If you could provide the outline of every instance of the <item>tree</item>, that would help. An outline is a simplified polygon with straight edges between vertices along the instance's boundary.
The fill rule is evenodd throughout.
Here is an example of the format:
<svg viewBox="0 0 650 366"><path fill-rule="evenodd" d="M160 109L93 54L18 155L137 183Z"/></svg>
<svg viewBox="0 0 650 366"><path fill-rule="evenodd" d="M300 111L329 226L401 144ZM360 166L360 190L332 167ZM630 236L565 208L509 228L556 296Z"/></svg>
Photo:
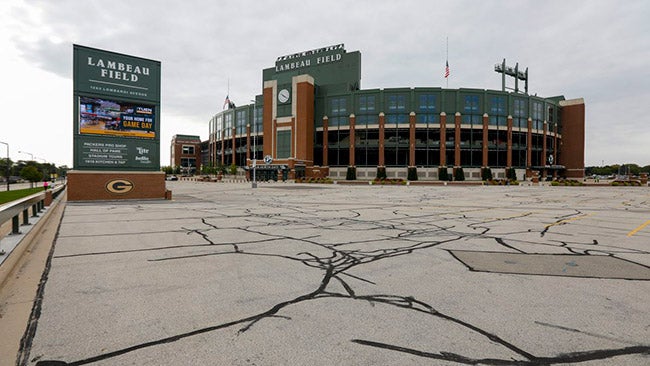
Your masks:
<svg viewBox="0 0 650 366"><path fill-rule="evenodd" d="M9 175L11 175L11 168L13 165L13 163L11 159L3 158L4 159L0 159L0 176L6 177L7 176L7 172L9 169Z"/></svg>
<svg viewBox="0 0 650 366"><path fill-rule="evenodd" d="M43 174L34 166L28 165L30 166L26 166L21 170L20 175L23 179L30 181L32 183L41 181L43 178Z"/></svg>

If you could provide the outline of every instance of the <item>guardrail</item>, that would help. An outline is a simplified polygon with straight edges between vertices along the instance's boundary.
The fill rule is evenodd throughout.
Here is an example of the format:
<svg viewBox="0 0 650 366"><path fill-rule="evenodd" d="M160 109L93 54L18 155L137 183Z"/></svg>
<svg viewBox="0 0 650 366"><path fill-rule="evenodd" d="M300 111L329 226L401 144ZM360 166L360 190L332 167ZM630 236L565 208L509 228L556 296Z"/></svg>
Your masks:
<svg viewBox="0 0 650 366"><path fill-rule="evenodd" d="M12 221L12 234L19 234L20 220L20 213L23 217L22 222L23 225L29 225L29 209L32 208L32 217L37 217L39 212L43 210L45 206L50 204L52 199L56 198L67 186L64 184L54 187L53 189L34 194L23 198L0 206L0 226L10 220Z"/></svg>

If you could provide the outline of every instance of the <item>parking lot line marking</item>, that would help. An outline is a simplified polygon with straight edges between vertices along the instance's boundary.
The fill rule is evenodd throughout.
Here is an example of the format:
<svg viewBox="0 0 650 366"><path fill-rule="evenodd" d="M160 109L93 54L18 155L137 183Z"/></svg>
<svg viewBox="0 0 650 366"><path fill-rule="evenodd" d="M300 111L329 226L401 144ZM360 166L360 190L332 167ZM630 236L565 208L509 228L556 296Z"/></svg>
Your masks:
<svg viewBox="0 0 650 366"><path fill-rule="evenodd" d="M578 216L571 218L563 220L550 224L546 225L545 228L548 228L553 226L563 224L572 221L584 218L593 214L589 213L584 215Z"/></svg>
<svg viewBox="0 0 650 366"><path fill-rule="evenodd" d="M650 225L650 220L647 221L639 226L635 229L631 231L627 234L627 237L630 237L637 233L637 232L641 230L647 226Z"/></svg>

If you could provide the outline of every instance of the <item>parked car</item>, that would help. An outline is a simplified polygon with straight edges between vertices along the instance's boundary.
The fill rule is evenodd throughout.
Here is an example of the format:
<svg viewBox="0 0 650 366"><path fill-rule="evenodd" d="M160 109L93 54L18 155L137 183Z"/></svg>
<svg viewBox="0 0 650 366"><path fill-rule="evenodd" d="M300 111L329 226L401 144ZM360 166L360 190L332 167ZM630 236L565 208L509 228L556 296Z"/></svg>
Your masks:
<svg viewBox="0 0 650 366"><path fill-rule="evenodd" d="M165 178L169 181L177 181L178 179L179 178L175 175L170 175Z"/></svg>

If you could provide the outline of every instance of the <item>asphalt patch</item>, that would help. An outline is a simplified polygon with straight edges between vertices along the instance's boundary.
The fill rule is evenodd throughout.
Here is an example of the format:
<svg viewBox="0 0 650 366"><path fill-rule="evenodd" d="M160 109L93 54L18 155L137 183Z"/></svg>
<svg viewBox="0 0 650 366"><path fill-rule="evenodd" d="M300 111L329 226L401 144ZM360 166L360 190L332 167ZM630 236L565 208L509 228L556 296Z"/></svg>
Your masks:
<svg viewBox="0 0 650 366"><path fill-rule="evenodd" d="M510 253L500 252L466 251L450 250L449 252L472 271L529 275L536 275L615 279L640 280L650 280L650 268L636 263L612 256L594 255L547 254Z"/></svg>

